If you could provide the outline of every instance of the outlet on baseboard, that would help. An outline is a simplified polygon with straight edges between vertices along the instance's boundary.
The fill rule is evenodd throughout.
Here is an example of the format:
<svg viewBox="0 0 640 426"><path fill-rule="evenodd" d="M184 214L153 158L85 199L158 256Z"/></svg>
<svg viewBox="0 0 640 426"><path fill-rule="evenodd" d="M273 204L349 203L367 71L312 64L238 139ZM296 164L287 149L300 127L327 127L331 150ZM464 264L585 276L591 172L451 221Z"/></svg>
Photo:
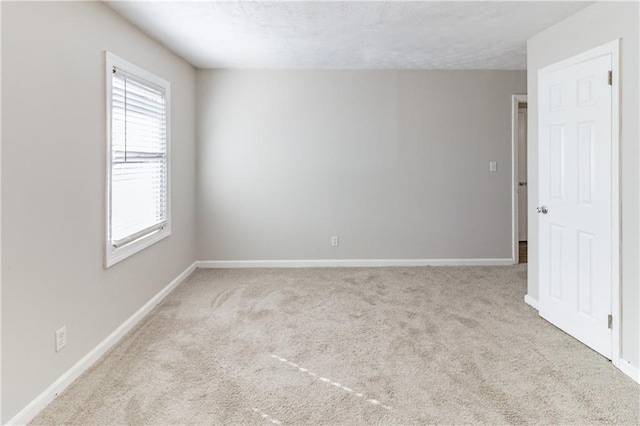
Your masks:
<svg viewBox="0 0 640 426"><path fill-rule="evenodd" d="M55 334L56 338L56 352L58 352L63 349L66 345L66 326L64 326L57 330Z"/></svg>
<svg viewBox="0 0 640 426"><path fill-rule="evenodd" d="M331 246L334 247L338 247L339 245L339 237L337 236L332 236L331 239Z"/></svg>

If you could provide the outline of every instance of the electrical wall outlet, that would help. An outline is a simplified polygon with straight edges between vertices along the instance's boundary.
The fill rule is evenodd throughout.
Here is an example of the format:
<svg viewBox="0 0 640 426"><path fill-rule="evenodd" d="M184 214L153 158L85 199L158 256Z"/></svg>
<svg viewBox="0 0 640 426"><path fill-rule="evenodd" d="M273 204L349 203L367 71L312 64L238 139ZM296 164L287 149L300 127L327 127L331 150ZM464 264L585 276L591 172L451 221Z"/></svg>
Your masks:
<svg viewBox="0 0 640 426"><path fill-rule="evenodd" d="M489 170L491 172L497 172L497 162L495 161L490 161L490 165Z"/></svg>
<svg viewBox="0 0 640 426"><path fill-rule="evenodd" d="M339 245L339 237L337 236L332 236L331 239L331 246L334 247L338 247Z"/></svg>
<svg viewBox="0 0 640 426"><path fill-rule="evenodd" d="M58 352L63 349L66 345L66 326L63 326L63 327L57 330L55 334L56 338L56 352Z"/></svg>

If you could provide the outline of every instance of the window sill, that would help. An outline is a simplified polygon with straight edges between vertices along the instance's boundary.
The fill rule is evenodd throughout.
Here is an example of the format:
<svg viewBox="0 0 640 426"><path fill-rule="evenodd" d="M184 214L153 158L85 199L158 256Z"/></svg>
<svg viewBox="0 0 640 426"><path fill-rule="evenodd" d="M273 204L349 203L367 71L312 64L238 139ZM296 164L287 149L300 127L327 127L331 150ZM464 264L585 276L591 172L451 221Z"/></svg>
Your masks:
<svg viewBox="0 0 640 426"><path fill-rule="evenodd" d="M149 234L121 247L114 249L111 242L107 242L105 264L105 269L110 267L156 243L171 235L170 225L168 224L164 228Z"/></svg>

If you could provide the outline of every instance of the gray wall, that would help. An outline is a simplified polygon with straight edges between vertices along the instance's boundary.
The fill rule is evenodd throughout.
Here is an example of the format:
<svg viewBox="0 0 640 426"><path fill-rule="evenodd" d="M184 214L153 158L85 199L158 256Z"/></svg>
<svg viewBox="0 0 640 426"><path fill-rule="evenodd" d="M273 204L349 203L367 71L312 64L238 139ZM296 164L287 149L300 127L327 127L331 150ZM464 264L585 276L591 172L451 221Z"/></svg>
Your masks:
<svg viewBox="0 0 640 426"><path fill-rule="evenodd" d="M640 248L639 233L640 211L639 205L640 179L638 171L640 163L639 148L638 106L639 52L639 5L634 2L614 3L600 2L585 9L530 39L528 43L529 143L528 149L529 165L528 169L529 195L529 282L528 295L538 300L538 249L537 245L538 219L534 209L538 204L537 167L538 163L537 142L538 125L537 108L537 72L541 68L621 37L621 133L620 146L622 237L622 320L623 340L622 357L639 367L639 349L640 271Z"/></svg>
<svg viewBox="0 0 640 426"><path fill-rule="evenodd" d="M203 260L374 259L480 259L511 258L511 94L526 92L526 71L198 71L198 257ZM340 248L330 248L330 236L340 235ZM498 161L498 173L489 173L489 161Z"/></svg>
<svg viewBox="0 0 640 426"><path fill-rule="evenodd" d="M127 23L107 7L98 2L20 3L2 2L2 362L2 423L7 421L78 361L177 276L196 259L194 239L195 205L195 69ZM103 268L105 204L105 78L104 50L108 50L170 81L172 85L172 195L173 235L107 270ZM67 347L57 354L54 349L54 331L63 325L67 326Z"/></svg>

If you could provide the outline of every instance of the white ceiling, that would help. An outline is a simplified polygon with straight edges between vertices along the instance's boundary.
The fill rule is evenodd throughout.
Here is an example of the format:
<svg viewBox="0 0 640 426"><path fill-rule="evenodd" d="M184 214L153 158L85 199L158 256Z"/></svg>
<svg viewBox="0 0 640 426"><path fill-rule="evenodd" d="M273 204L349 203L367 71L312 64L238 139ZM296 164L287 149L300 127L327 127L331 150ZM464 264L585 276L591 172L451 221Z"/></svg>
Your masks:
<svg viewBox="0 0 640 426"><path fill-rule="evenodd" d="M324 1L287 2L281 1L107 1L108 5L124 17L198 68L302 68L325 69L526 69L526 39L587 6L591 2L511 2L477 1L472 2Z"/></svg>

